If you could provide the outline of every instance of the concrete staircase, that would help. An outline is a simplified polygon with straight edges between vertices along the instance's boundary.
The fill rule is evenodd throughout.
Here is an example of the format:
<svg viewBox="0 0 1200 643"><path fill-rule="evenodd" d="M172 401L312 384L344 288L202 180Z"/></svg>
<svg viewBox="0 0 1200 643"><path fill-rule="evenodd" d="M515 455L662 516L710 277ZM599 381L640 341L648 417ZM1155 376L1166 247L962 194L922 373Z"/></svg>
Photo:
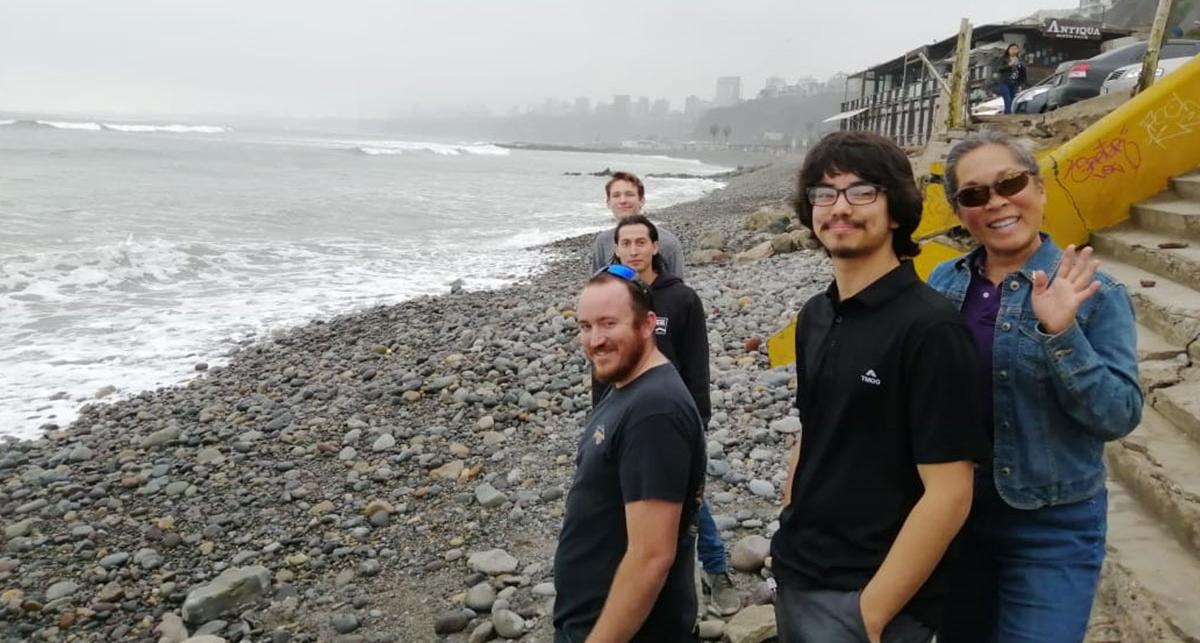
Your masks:
<svg viewBox="0 0 1200 643"><path fill-rule="evenodd" d="M1128 223L1092 235L1092 244L1103 263L1101 269L1125 283L1137 309L1142 385L1147 397L1142 423L1128 438L1109 444L1105 455L1109 470L1109 553L1090 640L1096 643L1112 641L1200 642L1200 170L1172 180L1170 190L1134 206Z"/></svg>

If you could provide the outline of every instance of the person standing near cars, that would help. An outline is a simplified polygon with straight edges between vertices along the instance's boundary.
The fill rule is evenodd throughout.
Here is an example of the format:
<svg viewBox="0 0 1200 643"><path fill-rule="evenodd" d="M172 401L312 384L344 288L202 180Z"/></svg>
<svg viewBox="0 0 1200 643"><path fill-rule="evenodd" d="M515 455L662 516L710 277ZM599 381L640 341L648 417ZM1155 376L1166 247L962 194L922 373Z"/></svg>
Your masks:
<svg viewBox="0 0 1200 643"><path fill-rule="evenodd" d="M1002 98L1004 102L1004 114L1011 114L1015 97L1020 90L1027 82L1027 69L1021 58L1020 48L1016 43L1008 44L1000 65L997 92Z"/></svg>

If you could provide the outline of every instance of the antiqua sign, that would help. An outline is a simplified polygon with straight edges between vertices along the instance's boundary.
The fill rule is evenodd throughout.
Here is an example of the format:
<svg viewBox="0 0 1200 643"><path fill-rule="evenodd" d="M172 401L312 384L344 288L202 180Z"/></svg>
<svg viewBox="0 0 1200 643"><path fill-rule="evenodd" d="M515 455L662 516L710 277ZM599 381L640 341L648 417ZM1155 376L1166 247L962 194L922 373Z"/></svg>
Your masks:
<svg viewBox="0 0 1200 643"><path fill-rule="evenodd" d="M1047 19L1042 23L1041 33L1047 37L1065 39L1098 40L1102 38L1100 27L1098 23L1058 19Z"/></svg>

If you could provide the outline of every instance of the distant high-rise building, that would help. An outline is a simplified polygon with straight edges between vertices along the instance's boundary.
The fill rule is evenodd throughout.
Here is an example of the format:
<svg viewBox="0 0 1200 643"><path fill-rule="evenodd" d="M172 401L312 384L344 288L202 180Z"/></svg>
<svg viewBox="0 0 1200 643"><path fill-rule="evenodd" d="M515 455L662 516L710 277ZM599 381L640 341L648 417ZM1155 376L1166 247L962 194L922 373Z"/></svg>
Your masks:
<svg viewBox="0 0 1200 643"><path fill-rule="evenodd" d="M650 100L647 96L642 96L637 99L634 110L634 116L638 118L644 118L650 115Z"/></svg>
<svg viewBox="0 0 1200 643"><path fill-rule="evenodd" d="M722 107L737 104L741 99L740 86L741 82L741 78L737 76L726 76L717 78L714 102L715 106Z"/></svg>
<svg viewBox="0 0 1200 643"><path fill-rule="evenodd" d="M631 95L613 95L612 113L618 117L629 117L631 114Z"/></svg>
<svg viewBox="0 0 1200 643"><path fill-rule="evenodd" d="M772 76L766 79L764 88L760 94L766 96L778 96L787 86L786 80L778 76Z"/></svg>
<svg viewBox="0 0 1200 643"><path fill-rule="evenodd" d="M795 93L806 96L817 93L821 88L823 84L815 78L811 76L806 76L797 80L795 84Z"/></svg>
<svg viewBox="0 0 1200 643"><path fill-rule="evenodd" d="M706 102L698 96L694 95L689 95L685 100L684 114L687 119L698 119L707 108Z"/></svg>
<svg viewBox="0 0 1200 643"><path fill-rule="evenodd" d="M666 99L656 99L650 109L651 116L658 117L663 117L668 115L670 111L670 102Z"/></svg>
<svg viewBox="0 0 1200 643"><path fill-rule="evenodd" d="M591 114L591 100L587 97L576 97L574 104L574 113L581 116Z"/></svg>

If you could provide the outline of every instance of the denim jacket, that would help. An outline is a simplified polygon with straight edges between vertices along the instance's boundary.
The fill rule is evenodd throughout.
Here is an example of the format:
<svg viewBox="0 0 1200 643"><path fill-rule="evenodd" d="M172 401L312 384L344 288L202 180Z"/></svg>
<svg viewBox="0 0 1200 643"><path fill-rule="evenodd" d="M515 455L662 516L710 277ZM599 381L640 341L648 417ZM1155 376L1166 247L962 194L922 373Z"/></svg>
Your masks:
<svg viewBox="0 0 1200 643"><path fill-rule="evenodd" d="M1043 243L1020 271L1008 274L1000 284L1001 302L995 328L992 369L994 442L992 475L999 494L1009 505L1022 510L1082 501L1098 493L1105 486L1104 443L1127 435L1140 423L1143 397L1139 384L1134 309L1124 286L1106 274L1098 272L1095 277L1102 285L1099 291L1080 306L1074 325L1053 337L1042 332L1031 305L1033 272L1040 269L1053 279L1063 252L1043 233ZM927 282L962 310L974 259L984 249L978 248L968 255L939 264Z"/></svg>

